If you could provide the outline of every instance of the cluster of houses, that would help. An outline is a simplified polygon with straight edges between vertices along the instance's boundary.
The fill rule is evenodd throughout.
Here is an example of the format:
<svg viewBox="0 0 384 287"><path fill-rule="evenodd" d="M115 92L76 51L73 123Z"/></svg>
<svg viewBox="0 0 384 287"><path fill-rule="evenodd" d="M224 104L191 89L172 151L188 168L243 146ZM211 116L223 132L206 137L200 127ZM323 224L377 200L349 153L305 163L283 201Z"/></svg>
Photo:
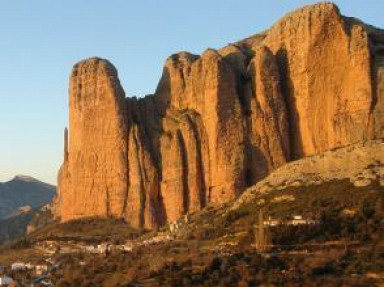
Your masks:
<svg viewBox="0 0 384 287"><path fill-rule="evenodd" d="M292 217L292 219L287 220L273 219L270 217L266 220L264 220L263 224L266 226L271 226L271 227L275 226L284 225L292 225L296 226L301 225L313 225L318 224L318 221L315 220L310 218L302 218L304 217L300 215L296 215Z"/></svg>
<svg viewBox="0 0 384 287"><path fill-rule="evenodd" d="M173 237L167 234L162 234L155 236L146 240L144 240L135 246L138 247L143 246L154 245L167 242L173 241L174 239Z"/></svg>
<svg viewBox="0 0 384 287"><path fill-rule="evenodd" d="M176 234L182 229L183 225L189 221L189 215L186 215L185 217L177 221L169 223L169 232L159 233L155 236L145 240L139 241L133 241L129 240L124 244L119 245L115 244L108 243L94 244L88 244L71 241L72 240L66 241L46 240L35 243L34 247L40 251L46 254L64 254L79 253L102 254L107 254L115 250L118 250L126 252L132 252L136 248L150 245L154 245L174 240Z"/></svg>
<svg viewBox="0 0 384 287"><path fill-rule="evenodd" d="M59 268L61 264L50 258L45 260L42 260L36 263L15 262L6 268L7 267L0 266L0 286L18 286L13 278L8 275L10 274L16 277L21 274L29 274L28 280L31 282L26 283L24 282L22 286L34 287L35 286L45 286L49 287L54 286L49 279L49 273L53 270Z"/></svg>
<svg viewBox="0 0 384 287"><path fill-rule="evenodd" d="M154 245L173 240L173 238L169 235L161 233L154 237L141 241L127 241L125 244L119 245L107 243L92 245L82 243L67 241L69 242L51 241L42 241L35 244L35 248L47 254L51 254L58 253L62 254L69 253L77 253L81 252L93 254L99 254L106 255L114 250L118 250L126 252L131 252L136 248L144 246ZM57 267L53 259L49 258L49 259L35 263L25 262L13 262L7 269L12 272L27 272L34 275L35 281L39 279L39 286L53 286L48 280L46 275L52 270ZM0 287L7 286L11 286L14 281L11 277L5 274L6 268L1 266L0 267ZM27 286L37 286L32 284Z"/></svg>
<svg viewBox="0 0 384 287"><path fill-rule="evenodd" d="M5 274L6 268L4 266L0 266L0 286L9 286L13 281L13 279Z"/></svg>
<svg viewBox="0 0 384 287"><path fill-rule="evenodd" d="M66 241L68 242L50 241L45 241L39 242L35 244L35 248L47 254L62 254L79 253L102 254L107 254L115 250L126 252L132 252L135 248L143 246L154 245L162 243L173 240L173 236L165 233L162 233L155 236L145 240L139 241L133 241L129 240L124 244L118 245L104 242L99 244L87 244L76 242ZM19 268L26 268L24 265Z"/></svg>
<svg viewBox="0 0 384 287"><path fill-rule="evenodd" d="M112 244L108 243L103 243L96 245L84 245L80 246L78 250L82 252L94 254L107 254L115 250L126 252L132 252L136 248L164 243L174 240L173 236L165 233L162 233L155 236L145 240L139 241L134 241L128 240L125 244L119 245Z"/></svg>
<svg viewBox="0 0 384 287"><path fill-rule="evenodd" d="M6 275L1 276L0 274L0 286L8 286L12 284L13 283L13 279L10 277Z"/></svg>
<svg viewBox="0 0 384 287"><path fill-rule="evenodd" d="M52 265L50 262L46 262L45 261L41 262L37 263L39 264L26 263L20 262L16 262L11 265L11 270L14 271L34 271L35 275L39 276L45 274L48 270L48 268Z"/></svg>

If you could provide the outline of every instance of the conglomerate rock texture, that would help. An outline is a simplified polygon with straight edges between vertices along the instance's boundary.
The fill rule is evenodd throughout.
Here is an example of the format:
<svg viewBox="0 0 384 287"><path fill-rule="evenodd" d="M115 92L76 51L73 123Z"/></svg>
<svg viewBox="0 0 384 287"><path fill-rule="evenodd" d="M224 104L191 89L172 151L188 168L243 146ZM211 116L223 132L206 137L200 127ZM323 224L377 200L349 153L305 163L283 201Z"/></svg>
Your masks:
<svg viewBox="0 0 384 287"><path fill-rule="evenodd" d="M70 80L70 114L69 141L66 145L65 159L59 173L59 194L56 200L55 214L63 221L94 216L123 218L135 226L152 228L177 219L187 213L197 211L212 202L225 202L236 198L248 187L261 180L274 170L290 161L354 143L383 138L384 56L384 31L365 24L355 19L342 16L333 3L319 3L296 11L283 18L269 30L218 50L209 49L199 56L183 52L171 56L166 62L161 79L155 94L141 98L126 98L119 81L116 69L106 60L91 58L75 65Z"/></svg>

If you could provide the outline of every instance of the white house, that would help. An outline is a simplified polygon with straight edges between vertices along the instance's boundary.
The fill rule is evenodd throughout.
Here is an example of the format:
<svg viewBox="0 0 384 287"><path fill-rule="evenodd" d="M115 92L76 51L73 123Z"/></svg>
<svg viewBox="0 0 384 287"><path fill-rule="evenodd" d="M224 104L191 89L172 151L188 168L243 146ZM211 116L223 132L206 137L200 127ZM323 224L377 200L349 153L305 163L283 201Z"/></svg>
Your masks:
<svg viewBox="0 0 384 287"><path fill-rule="evenodd" d="M13 282L13 279L5 275L6 276L0 277L0 286L7 286Z"/></svg>
<svg viewBox="0 0 384 287"><path fill-rule="evenodd" d="M171 233L175 233L176 231L177 226L176 223L171 222L169 225L169 228Z"/></svg>
<svg viewBox="0 0 384 287"><path fill-rule="evenodd" d="M22 262L16 262L12 264L11 267L12 271L23 271L28 269L26 268L28 268L26 264Z"/></svg>
<svg viewBox="0 0 384 287"><path fill-rule="evenodd" d="M96 248L92 245L89 245L85 246L84 250L89 253L97 253L97 248Z"/></svg>
<svg viewBox="0 0 384 287"><path fill-rule="evenodd" d="M81 266L86 266L87 265L85 261L80 261L79 264Z"/></svg>
<svg viewBox="0 0 384 287"><path fill-rule="evenodd" d="M278 219L273 219L270 217L266 220L263 222L265 226L272 226L270 227L278 226L283 224L290 225L296 225L294 226L301 225L308 225L317 224L318 222L312 219L308 218L302 218L304 217L300 215L296 215L290 220L286 221L282 221Z"/></svg>
<svg viewBox="0 0 384 287"><path fill-rule="evenodd" d="M35 268L36 275L41 275L48 271L48 265L44 264L38 264L40 265L36 265Z"/></svg>
<svg viewBox="0 0 384 287"><path fill-rule="evenodd" d="M110 244L106 243L101 243L103 244L99 244L97 247L97 249L98 253L102 254L108 252L106 251L110 251Z"/></svg>
<svg viewBox="0 0 384 287"><path fill-rule="evenodd" d="M280 220L274 219L273 219L269 216L268 220L265 220L263 223L264 225L269 226L276 226L281 224Z"/></svg>
<svg viewBox="0 0 384 287"><path fill-rule="evenodd" d="M127 241L123 247L123 249L124 251L129 252L133 251L133 250L135 246L135 244L133 242L129 241Z"/></svg>
<svg viewBox="0 0 384 287"><path fill-rule="evenodd" d="M31 270L35 268L35 266L31 263L27 263L26 265L25 263L25 267L27 270Z"/></svg>
<svg viewBox="0 0 384 287"><path fill-rule="evenodd" d="M294 218L291 220L289 224L292 225L307 225L316 224L317 222L315 220L311 219L304 219L301 215L297 215L292 217Z"/></svg>

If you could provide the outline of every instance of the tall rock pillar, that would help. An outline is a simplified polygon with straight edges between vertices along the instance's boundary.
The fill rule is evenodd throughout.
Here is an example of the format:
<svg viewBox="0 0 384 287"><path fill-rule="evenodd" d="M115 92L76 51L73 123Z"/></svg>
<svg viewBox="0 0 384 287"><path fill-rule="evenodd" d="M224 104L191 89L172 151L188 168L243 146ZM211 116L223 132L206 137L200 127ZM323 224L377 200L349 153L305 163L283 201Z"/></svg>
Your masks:
<svg viewBox="0 0 384 287"><path fill-rule="evenodd" d="M68 130L67 126L64 130L64 162L67 162L68 160Z"/></svg>
<svg viewBox="0 0 384 287"><path fill-rule="evenodd" d="M61 215L62 220L73 219L85 217L121 217L124 211L127 194L127 139L124 92L119 82L116 69L108 61L96 58L92 58L81 62L74 66L70 79L69 100L70 128L69 143L70 151L66 142L65 156L67 160L64 165L66 172L61 173L59 180L59 190L65 185L65 193L60 193Z"/></svg>

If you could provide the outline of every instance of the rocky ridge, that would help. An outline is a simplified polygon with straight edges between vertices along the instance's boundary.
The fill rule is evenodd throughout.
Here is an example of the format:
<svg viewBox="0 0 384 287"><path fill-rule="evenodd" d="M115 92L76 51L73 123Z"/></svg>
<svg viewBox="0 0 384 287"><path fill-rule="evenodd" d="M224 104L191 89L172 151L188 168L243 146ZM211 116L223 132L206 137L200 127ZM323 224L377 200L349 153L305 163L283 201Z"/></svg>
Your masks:
<svg viewBox="0 0 384 287"><path fill-rule="evenodd" d="M236 209L246 203L251 201L261 194L271 192L277 190L283 190L290 187L309 186L314 186L335 180L342 180L347 179L357 187L362 187L372 185L376 180L384 191L384 142L381 140L375 140L351 145L341 148L328 151L286 164L273 172L267 177L245 191L233 204L231 209Z"/></svg>
<svg viewBox="0 0 384 287"><path fill-rule="evenodd" d="M69 94L70 126L65 132L64 162L59 173L59 191L55 206L55 213L63 221L93 216L124 218L134 226L151 228L176 220L185 214L200 210L209 203L226 202L238 197L249 187L260 181L273 171L291 161L360 142L383 138L384 52L384 31L367 25L355 19L342 16L334 4L326 2L302 8L286 16L267 31L217 50L209 49L199 56L184 52L168 57L155 94L142 98L126 98L119 81L117 71L111 63L103 59L92 58L76 64L71 74Z"/></svg>

